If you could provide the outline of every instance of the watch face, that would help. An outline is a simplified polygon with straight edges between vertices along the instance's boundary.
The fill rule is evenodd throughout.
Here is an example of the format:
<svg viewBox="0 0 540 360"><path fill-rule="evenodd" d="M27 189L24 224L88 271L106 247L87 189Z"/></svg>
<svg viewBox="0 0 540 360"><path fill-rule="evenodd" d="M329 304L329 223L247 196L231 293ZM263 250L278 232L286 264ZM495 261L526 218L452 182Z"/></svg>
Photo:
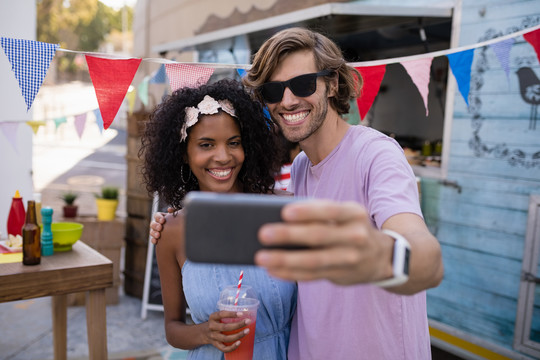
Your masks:
<svg viewBox="0 0 540 360"><path fill-rule="evenodd" d="M404 265L404 274L409 275L409 264L410 250L407 248L405 248Z"/></svg>

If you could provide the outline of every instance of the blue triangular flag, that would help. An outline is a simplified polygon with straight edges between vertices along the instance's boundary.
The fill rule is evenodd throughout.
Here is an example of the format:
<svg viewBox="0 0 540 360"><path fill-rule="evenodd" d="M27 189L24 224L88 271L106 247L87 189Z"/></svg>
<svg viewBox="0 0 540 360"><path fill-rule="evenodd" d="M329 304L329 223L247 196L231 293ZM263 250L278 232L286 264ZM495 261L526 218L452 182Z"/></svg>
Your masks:
<svg viewBox="0 0 540 360"><path fill-rule="evenodd" d="M11 64L14 73L17 79L27 106L27 111L29 110L42 84L53 57L59 45L27 40L1 37L1 44L3 49Z"/></svg>
<svg viewBox="0 0 540 360"><path fill-rule="evenodd" d="M94 115L96 119L96 124L97 124L100 131L100 133L102 133L104 129L103 119L102 118L101 113L99 108L93 110Z"/></svg>
<svg viewBox="0 0 540 360"><path fill-rule="evenodd" d="M238 67L237 72L241 78L246 74L246 70L241 68L239 68Z"/></svg>
<svg viewBox="0 0 540 360"><path fill-rule="evenodd" d="M263 108L263 113L265 117L266 118L271 120L271 117L268 109L266 105Z"/></svg>
<svg viewBox="0 0 540 360"><path fill-rule="evenodd" d="M162 64L158 70L154 75L149 81L149 83L154 84L159 84L166 83L168 82L166 73L166 69L164 64Z"/></svg>
<svg viewBox="0 0 540 360"><path fill-rule="evenodd" d="M469 104L468 99L470 88L471 73L471 69L474 53L474 49L469 49L471 50L467 50L447 55L452 72L457 82L459 90L465 101L468 107Z"/></svg>
<svg viewBox="0 0 540 360"><path fill-rule="evenodd" d="M510 70L509 65L510 51L515 41L514 37L490 45L490 47L494 52L502 67L506 74L508 82L509 80L509 74Z"/></svg>

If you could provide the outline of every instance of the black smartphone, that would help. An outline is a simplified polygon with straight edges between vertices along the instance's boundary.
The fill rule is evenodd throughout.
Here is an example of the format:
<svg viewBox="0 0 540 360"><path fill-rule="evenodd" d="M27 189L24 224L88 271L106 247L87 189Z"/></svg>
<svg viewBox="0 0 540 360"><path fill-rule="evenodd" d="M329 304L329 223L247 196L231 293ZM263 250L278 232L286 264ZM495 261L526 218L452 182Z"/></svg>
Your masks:
<svg viewBox="0 0 540 360"><path fill-rule="evenodd" d="M263 247L257 237L258 230L263 224L282 221L280 213L283 206L293 201L293 196L286 196L234 193L191 192L186 197L184 202L186 255L189 260L195 262L231 264L254 264L254 253Z"/></svg>

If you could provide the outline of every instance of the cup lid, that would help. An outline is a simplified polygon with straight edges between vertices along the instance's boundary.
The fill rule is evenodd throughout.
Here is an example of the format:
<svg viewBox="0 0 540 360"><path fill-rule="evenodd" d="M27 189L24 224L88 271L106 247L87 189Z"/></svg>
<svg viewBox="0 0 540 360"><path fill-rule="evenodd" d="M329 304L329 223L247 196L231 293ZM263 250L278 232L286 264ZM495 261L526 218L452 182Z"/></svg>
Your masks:
<svg viewBox="0 0 540 360"><path fill-rule="evenodd" d="M249 298L258 299L257 293L251 286L247 285L243 285L240 287L240 291L238 291L238 285L231 285L226 287L221 291L219 300L223 303L234 303L238 292L238 299L245 299Z"/></svg>

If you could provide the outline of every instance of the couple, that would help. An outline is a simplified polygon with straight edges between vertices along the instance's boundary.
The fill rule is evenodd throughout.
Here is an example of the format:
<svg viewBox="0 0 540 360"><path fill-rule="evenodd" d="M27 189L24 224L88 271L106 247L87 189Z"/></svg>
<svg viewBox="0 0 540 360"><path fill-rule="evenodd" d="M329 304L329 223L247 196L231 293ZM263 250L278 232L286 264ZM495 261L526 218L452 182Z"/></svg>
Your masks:
<svg viewBox="0 0 540 360"><path fill-rule="evenodd" d="M261 250L254 259L258 267L251 270L263 304L257 314L265 319L256 330L255 359L431 359L424 289L436 286L442 280L443 268L439 243L429 232L422 218L415 178L398 143L371 128L349 125L340 117L349 111L349 101L356 97L361 88L361 78L355 70L347 65L338 47L326 37L305 29L294 28L281 31L265 42L254 58L252 66L242 81L265 106L287 140L299 142L303 151L294 161L288 190L297 195L321 200L288 205L282 213L283 223L266 225L259 231L259 240L266 245L294 243L314 247L306 251ZM173 207L178 207L185 190L272 193L269 177L275 169L269 158L273 151L259 134L271 128L260 119L260 106L246 112L232 93L221 97L209 93L212 99L198 99L186 108L180 103L173 119L174 95L154 112L153 122L167 120L176 123L153 136L167 151L146 158L146 176L156 181L147 183L150 191L159 191ZM167 339L174 346L194 350L193 357L200 351L226 352L235 349L243 335L222 335L229 325L220 324L220 318L234 315L215 311L219 286L236 283L239 271L235 269L228 274L225 266L217 265L193 269L183 252L181 234L182 216L167 215L166 222L161 214L157 214L150 233L154 239L162 237L156 248L162 281ZM190 307L205 307L206 313L195 314L195 325L185 325L183 312L186 300ZM157 179L166 175L155 171L168 172L172 185ZM161 162L162 167L152 168L151 161ZM145 143L151 151L151 136ZM183 151L171 153L177 146ZM256 167L264 163L265 170Z"/></svg>

